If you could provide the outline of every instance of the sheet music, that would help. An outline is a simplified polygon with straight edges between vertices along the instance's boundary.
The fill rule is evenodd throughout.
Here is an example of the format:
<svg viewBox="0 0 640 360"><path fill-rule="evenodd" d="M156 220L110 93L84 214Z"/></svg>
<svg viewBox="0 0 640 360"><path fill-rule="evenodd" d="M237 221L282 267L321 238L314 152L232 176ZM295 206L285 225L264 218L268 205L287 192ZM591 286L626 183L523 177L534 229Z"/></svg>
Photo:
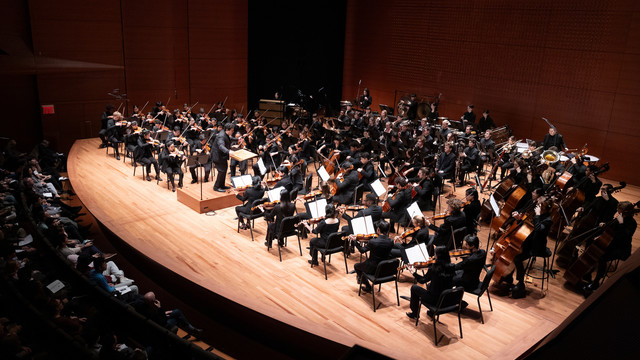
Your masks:
<svg viewBox="0 0 640 360"><path fill-rule="evenodd" d="M493 194L491 194L489 201L495 215L501 214L500 213L500 209L495 199Z"/></svg>
<svg viewBox="0 0 640 360"><path fill-rule="evenodd" d="M377 197L380 197L387 191L381 183L379 179L377 179L371 183L370 184L370 185Z"/></svg>
<svg viewBox="0 0 640 360"><path fill-rule="evenodd" d="M231 181L234 187L235 188L236 188L244 186L251 186L252 184L252 179L251 175L241 175L243 176L239 176L231 177Z"/></svg>
<svg viewBox="0 0 640 360"><path fill-rule="evenodd" d="M413 220L414 216L418 215L422 216L423 215L416 201L407 208L407 211L410 217L411 220L412 218Z"/></svg>
<svg viewBox="0 0 640 360"><path fill-rule="evenodd" d="M18 242L18 246L22 247L23 246L27 245L33 242L33 236L30 234L28 234L28 235Z"/></svg>
<svg viewBox="0 0 640 360"><path fill-rule="evenodd" d="M370 215L366 215L368 216L353 218L351 221L351 225L353 230L353 234L358 235L366 235L375 234L375 229Z"/></svg>
<svg viewBox="0 0 640 360"><path fill-rule="evenodd" d="M280 194L281 190L285 189L285 188L281 186L282 187L275 188L267 192L270 202L277 201L281 200L280 199Z"/></svg>
<svg viewBox="0 0 640 360"><path fill-rule="evenodd" d="M264 159L260 158L257 163L259 168L260 174L262 175L266 174L267 170L263 160Z"/></svg>
<svg viewBox="0 0 640 360"><path fill-rule="evenodd" d="M57 293L59 291L65 287L65 286L60 280L56 280L46 286L52 293L53 294Z"/></svg>
<svg viewBox="0 0 640 360"><path fill-rule="evenodd" d="M318 170L318 174L320 177L322 181L328 181L330 178L330 176L323 165Z"/></svg>
<svg viewBox="0 0 640 360"><path fill-rule="evenodd" d="M405 252L407 256L408 261L412 264L418 262L425 262L429 260L428 252L425 243L420 243L420 244L407 248L405 248Z"/></svg>
<svg viewBox="0 0 640 360"><path fill-rule="evenodd" d="M312 218L318 218L326 215L326 210L327 200L325 199L319 199L319 200L312 202L308 203Z"/></svg>

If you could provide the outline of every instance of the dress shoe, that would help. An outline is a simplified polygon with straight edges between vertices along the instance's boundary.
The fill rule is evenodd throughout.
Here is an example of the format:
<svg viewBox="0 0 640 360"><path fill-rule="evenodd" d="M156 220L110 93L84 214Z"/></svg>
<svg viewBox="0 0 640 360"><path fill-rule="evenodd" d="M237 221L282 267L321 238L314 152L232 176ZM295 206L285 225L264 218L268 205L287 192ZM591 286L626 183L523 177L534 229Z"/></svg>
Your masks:
<svg viewBox="0 0 640 360"><path fill-rule="evenodd" d="M417 315L412 312L408 312L406 313L407 317L408 317L413 320L415 320L417 317Z"/></svg>
<svg viewBox="0 0 640 360"><path fill-rule="evenodd" d="M361 286L361 288L362 292L367 293L371 293L372 288L370 287L372 286L363 286L365 285Z"/></svg>
<svg viewBox="0 0 640 360"><path fill-rule="evenodd" d="M219 188L214 188L214 191L219 192L223 192L221 193L227 192L223 189Z"/></svg>
<svg viewBox="0 0 640 360"><path fill-rule="evenodd" d="M147 175L146 179L147 181L151 181L151 179L152 181L151 176Z"/></svg>
<svg viewBox="0 0 640 360"><path fill-rule="evenodd" d="M194 184L198 182L198 180L196 179L192 179L191 184Z"/></svg>
<svg viewBox="0 0 640 360"><path fill-rule="evenodd" d="M118 160L120 160L121 159L119 155L115 158Z"/></svg>
<svg viewBox="0 0 640 360"><path fill-rule="evenodd" d="M356 273L356 270L355 269L348 272L350 273L347 274L352 274Z"/></svg>
<svg viewBox="0 0 640 360"><path fill-rule="evenodd" d="M172 188L172 192L176 192L176 190L175 186L173 187Z"/></svg>
<svg viewBox="0 0 640 360"><path fill-rule="evenodd" d="M104 144L100 144L99 147L99 149L102 149L106 147L107 145L103 143Z"/></svg>
<svg viewBox="0 0 640 360"><path fill-rule="evenodd" d="M401 296L400 297L400 298L405 300L410 301L410 297L408 296L403 295Z"/></svg>
<svg viewBox="0 0 640 360"><path fill-rule="evenodd" d="M468 303L467 302L463 300L461 303L461 309L466 309L464 308L468 307Z"/></svg>
<svg viewBox="0 0 640 360"><path fill-rule="evenodd" d="M178 185L179 188L183 188L183 183L181 182L179 182Z"/></svg>
<svg viewBox="0 0 640 360"><path fill-rule="evenodd" d="M203 330L192 326L186 330L191 335L198 337L202 335Z"/></svg>
<svg viewBox="0 0 640 360"><path fill-rule="evenodd" d="M82 206L74 206L76 207L71 207L71 210L75 212L78 212L82 210Z"/></svg>
<svg viewBox="0 0 640 360"><path fill-rule="evenodd" d="M225 185L225 186L222 187L222 189L230 189L230 187Z"/></svg>
<svg viewBox="0 0 640 360"><path fill-rule="evenodd" d="M163 179L158 175L156 175L156 180L159 181L163 181Z"/></svg>
<svg viewBox="0 0 640 360"><path fill-rule="evenodd" d="M308 263L312 265L313 266L317 266L320 264L316 261L310 260L308 260Z"/></svg>
<svg viewBox="0 0 640 360"><path fill-rule="evenodd" d="M524 284L520 282L512 288L511 293L513 299L518 299L526 297L526 290Z"/></svg>

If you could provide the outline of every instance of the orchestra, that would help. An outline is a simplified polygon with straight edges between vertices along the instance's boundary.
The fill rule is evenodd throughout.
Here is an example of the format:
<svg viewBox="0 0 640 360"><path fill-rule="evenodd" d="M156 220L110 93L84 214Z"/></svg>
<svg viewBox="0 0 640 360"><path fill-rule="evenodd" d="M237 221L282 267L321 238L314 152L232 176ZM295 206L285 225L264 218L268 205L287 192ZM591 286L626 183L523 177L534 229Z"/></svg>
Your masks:
<svg viewBox="0 0 640 360"><path fill-rule="evenodd" d="M157 181L161 180L159 171L166 172L171 191L176 191L175 174L179 176L177 188L183 187L184 172L188 166L194 184L198 182L197 167L204 167L203 182L207 182L215 166L215 191L227 192L227 168L232 176L253 172L251 185L233 190L242 205L236 207L240 231L252 226L244 219L256 210L264 211L267 222L265 245L270 248L285 217L298 216L297 228L302 237L314 233L309 245L310 265L318 265L318 249L323 249L331 233L344 232L346 255L357 249L369 256L354 267L361 290L368 292L372 289L363 274L375 274L377 263L390 258L400 258L403 269L410 269L418 282L430 282L426 290L419 285L412 286L410 318L415 318L417 298L433 302L443 290L452 286L476 287L484 265L496 265L493 282L498 287L506 282L511 298L518 299L528 295L525 285L526 260L533 256L543 256L548 250L548 237L558 242L555 266L566 270L565 279L588 295L598 288L606 275L611 261L629 258L638 204L617 201L612 194L624 188L602 183L598 176L608 170L608 164L599 164L587 155L587 146L571 150L556 127L550 124L542 140L517 140L506 126L498 127L486 109L477 120L473 105L467 106L459 121L441 117L438 96L426 103L413 94L402 98L395 109L387 107L373 112L370 90L366 87L356 100L343 106L337 116L303 112L301 117L283 119L278 126L255 110L244 114L225 107L226 100L193 114L189 103L171 112L160 100L149 113L136 106L128 120L110 104L102 115L101 147L114 147L116 160L120 158L119 143L138 164L146 167L146 180L151 181L150 170L154 167ZM266 168L266 173L260 173L256 162L229 160L229 155L239 149L255 152ZM410 260L406 251L422 244L426 246L425 276L414 272L422 266ZM369 234L356 234L352 225L353 220L370 217L376 230ZM264 198L269 187L282 189L279 200L252 207L253 203ZM324 216L312 220L309 203L325 199ZM488 227L487 252L481 248L478 232L480 227ZM187 156L208 155L206 162L186 166ZM451 261L449 251L463 251L463 259ZM318 179L310 190L305 180L310 174ZM455 198L455 186L465 187L462 199ZM303 202L306 210L296 213L297 201ZM596 253L595 260L586 261L584 253ZM408 214L413 203L421 213ZM499 213L489 203L489 197L497 204ZM321 172L329 175L328 179L319 177ZM443 204L447 209L436 214Z"/></svg>

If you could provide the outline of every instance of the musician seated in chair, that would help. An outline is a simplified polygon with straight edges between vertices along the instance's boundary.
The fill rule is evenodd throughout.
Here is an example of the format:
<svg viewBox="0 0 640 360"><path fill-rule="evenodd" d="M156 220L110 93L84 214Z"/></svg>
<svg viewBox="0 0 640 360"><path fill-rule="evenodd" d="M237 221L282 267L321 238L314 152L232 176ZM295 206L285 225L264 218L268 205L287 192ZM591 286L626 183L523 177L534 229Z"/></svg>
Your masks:
<svg viewBox="0 0 640 360"><path fill-rule="evenodd" d="M283 219L294 215L295 211L295 204L290 201L290 192L283 188L280 193L280 203L276 204L271 210L265 213L265 219L270 222L267 227L266 241L264 245L271 249L272 242L280 228Z"/></svg>
<svg viewBox="0 0 640 360"><path fill-rule="evenodd" d="M601 281L607 273L609 262L615 260L627 260L631 254L632 243L632 239L637 227L637 223L634 217L634 204L628 201L623 201L618 204L617 211L614 217L613 224L613 238L603 254L598 261L596 276L593 281L583 287L586 297L599 287Z"/></svg>
<svg viewBox="0 0 640 360"><path fill-rule="evenodd" d="M400 177L396 178L395 192L393 195L389 194L387 200L388 206L383 206L384 211L382 215L382 219L390 219L391 227L394 227L395 223L399 223L405 225L409 221L406 209L411 203L411 190L405 177ZM392 188L389 192L393 192Z"/></svg>
<svg viewBox="0 0 640 360"><path fill-rule="evenodd" d="M465 201L466 205L464 205L463 210L464 214L465 214L468 232L469 234L473 234L477 233L477 224L476 220L481 210L481 204L478 198L478 191L474 188L468 188L465 192Z"/></svg>
<svg viewBox="0 0 640 360"><path fill-rule="evenodd" d="M341 231L351 234L353 233L351 226L351 222L352 218L355 218L367 216L371 216L373 224L374 223L378 222L381 218L383 212L382 207L378 205L378 199L375 194L370 193L365 196L364 205L365 203L366 208L358 211L355 216L352 217L346 213L346 207L341 207L339 210L342 218L346 220L348 225L344 226Z"/></svg>
<svg viewBox="0 0 640 360"><path fill-rule="evenodd" d="M431 211L434 209L432 200L433 198L434 186L431 175L429 176L432 171L425 167L422 167L418 170L417 177L408 179L412 186L415 193L412 200L415 200L422 211Z"/></svg>
<svg viewBox="0 0 640 360"><path fill-rule="evenodd" d="M466 218L464 212L462 212L462 204L461 200L452 198L452 199L447 200L447 208L446 213L447 215L442 223L438 228L427 219L427 224L431 229L435 231L435 234L430 236L430 239L427 247L431 255L433 255L433 248L437 246L444 246L451 249L453 242L453 231L466 227Z"/></svg>
<svg viewBox="0 0 640 360"><path fill-rule="evenodd" d="M337 187L336 193L333 197L333 202L336 204L350 204L353 202L355 191L359 181L357 171L353 171L353 167L351 163L347 161L342 163L341 167L344 172L335 179Z"/></svg>
<svg viewBox="0 0 640 360"><path fill-rule="evenodd" d="M535 216L533 220L533 230L522 243L521 253L515 256L513 261L515 268L517 284L510 287L512 298L523 298L527 295L524 283L525 270L523 262L533 256L545 254L547 247L547 237L552 225L550 214L553 204L552 199L547 199L535 207ZM500 280L509 284L513 282L513 272Z"/></svg>
<svg viewBox="0 0 640 360"><path fill-rule="evenodd" d="M207 139L204 134L200 134L197 142L190 147L191 155L210 154L210 148L207 143ZM198 165L204 167L204 177L203 181L208 183L210 173L212 166L212 161L211 156L209 156L206 163ZM189 169L192 179L191 183L194 184L198 182L198 176L196 173L196 168L199 166L194 164L194 165L189 166Z"/></svg>
<svg viewBox="0 0 640 360"><path fill-rule="evenodd" d="M243 202L245 204L241 206L236 206L235 209L240 225L240 229L248 229L251 224L245 224L243 216L248 216L251 212L252 203L256 200L261 199L264 195L264 189L261 184L261 178L258 176L252 176L252 186L248 188L241 194L234 189L234 191L236 194L236 198Z"/></svg>
<svg viewBox="0 0 640 360"><path fill-rule="evenodd" d="M439 155L436 166L436 172L439 177L443 179L453 179L455 170L455 161L456 155L452 152L453 148L453 145L449 143L445 143L444 148L444 152Z"/></svg>
<svg viewBox="0 0 640 360"><path fill-rule="evenodd" d="M460 155L462 158L462 165L460 166L460 170L458 174L458 179L461 187L464 185L464 178L466 173L472 172L476 171L478 163L479 157L479 152L476 146L476 139L470 138L468 141L468 145Z"/></svg>
<svg viewBox="0 0 640 360"><path fill-rule="evenodd" d="M307 220L302 222L309 232L320 235L310 241L310 250L311 260L307 261L312 265L318 265L318 249L326 247L329 236L331 234L339 231L339 225L340 221L337 217L338 213L333 204L327 204L325 208L325 218L318 223L316 227L312 229Z"/></svg>
<svg viewBox="0 0 640 360"><path fill-rule="evenodd" d="M359 180L360 184L363 184L366 191L372 191L369 184L376 180L376 175L373 163L370 161L371 157L370 153L362 152L361 151L360 155L360 161L361 167L356 170L362 175L362 178Z"/></svg>
<svg viewBox="0 0 640 360"><path fill-rule="evenodd" d="M391 257L400 257L404 263L408 263L409 261L406 254L405 249L415 246L421 243L427 243L429 240L429 231L424 218L422 215L415 215L412 220L413 228L406 231L402 234L394 237L394 246L391 252Z"/></svg>
<svg viewBox="0 0 640 360"><path fill-rule="evenodd" d="M465 236L463 243L463 249L471 251L470 255L466 257L461 261L455 264L455 275L453 279L453 286L463 286L468 291L476 289L478 285L480 275L486 260L486 251L479 248L479 240L477 236L473 234L470 234Z"/></svg>
<svg viewBox="0 0 640 360"><path fill-rule="evenodd" d="M442 292L452 288L454 273L454 267L451 262L448 250L446 246L438 246L435 250L436 262L429 266L427 274L422 276L415 272L413 274L417 281L422 284L430 283L426 287L426 289L416 284L412 285L411 289L410 308L411 311L405 314L411 319L416 319L420 306L420 302L431 305L436 306ZM432 316L431 312L427 312L428 316Z"/></svg>
<svg viewBox="0 0 640 360"><path fill-rule="evenodd" d="M391 250L393 247L393 241L388 237L389 223L383 220L375 223L377 237L370 239L364 246L360 245L360 242L356 242L356 235L349 235L349 238L355 245L361 253L369 251L370 252L368 257L365 261L354 265L354 269L357 275L357 279L364 292L371 292L371 287L366 277L361 276L363 273L372 275L375 274L378 264L382 261L389 259Z"/></svg>

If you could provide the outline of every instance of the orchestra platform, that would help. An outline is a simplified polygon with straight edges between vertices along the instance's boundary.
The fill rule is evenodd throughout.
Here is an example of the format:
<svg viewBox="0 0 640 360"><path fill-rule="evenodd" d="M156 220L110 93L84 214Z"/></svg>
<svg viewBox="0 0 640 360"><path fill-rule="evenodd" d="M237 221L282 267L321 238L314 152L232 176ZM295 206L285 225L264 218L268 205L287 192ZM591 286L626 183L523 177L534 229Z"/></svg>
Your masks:
<svg viewBox="0 0 640 360"><path fill-rule="evenodd" d="M68 156L68 173L75 193L95 218L134 252L146 258L160 269L158 284L166 283L167 275L198 288L203 297L212 296L217 302L204 304L197 297L184 293L185 301L240 328L245 327L264 334L270 341L308 349L310 358L317 358L333 349L349 348L357 344L393 358L406 359L516 358L539 341L556 327L584 301L583 296L566 288L561 273L550 281L549 292L542 298L537 283L527 284L528 297L516 300L502 295L495 289L491 288L492 312L485 294L481 300L485 323L481 323L475 296L466 293L464 299L470 304L462 313L463 338L459 337L457 316L449 314L441 316L437 336L444 336L438 346L434 345L433 325L424 308L418 326L405 315L410 303L402 298L398 307L393 283L384 284L374 297L380 308L373 312L371 294L358 295L356 274L346 274L342 254L334 254L327 267L328 281L324 278L323 265L310 268L308 251L309 239L302 239L303 257L299 253L295 238L291 238L279 261L277 247L270 251L263 245L266 227L263 219L256 219L253 242L248 230L238 230L232 201L222 203L213 216L207 216L179 201L180 196L190 193L199 199L199 184L193 184L175 193L167 189L165 182L144 181L139 171L134 178L131 162L119 161L99 147L99 138L76 140ZM409 296L414 277L406 271L400 275L399 294ZM617 195L617 199L637 199L640 195L639 187L629 186ZM483 225L479 234L482 249L486 245L488 229ZM357 252L347 258L349 270L360 260ZM212 190L212 181L204 184L206 197ZM639 247L639 231L634 238L634 251ZM298 343L295 339L299 336L310 342ZM455 189L459 199L465 188ZM187 172L185 184L191 180ZM121 256L130 256L120 251Z"/></svg>

